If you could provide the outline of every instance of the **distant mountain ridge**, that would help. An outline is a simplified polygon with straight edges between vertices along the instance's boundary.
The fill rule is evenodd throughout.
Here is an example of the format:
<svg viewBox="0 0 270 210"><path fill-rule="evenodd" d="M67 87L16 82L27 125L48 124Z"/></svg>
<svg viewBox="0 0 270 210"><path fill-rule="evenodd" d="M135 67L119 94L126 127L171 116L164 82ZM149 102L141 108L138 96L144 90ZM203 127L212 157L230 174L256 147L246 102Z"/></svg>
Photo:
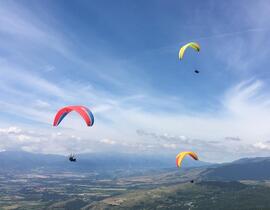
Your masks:
<svg viewBox="0 0 270 210"><path fill-rule="evenodd" d="M69 162L67 157L59 155L51 155L31 153L22 151L6 151L4 152L0 152L0 156L1 164L0 171L19 170L31 170L40 169L68 171L76 171L80 172L85 171L85 172L93 170L102 170L125 169L153 169L172 168L176 168L175 163L175 157L171 156L160 156L142 155L119 153L104 154L100 153L88 154L77 154L78 161L74 163ZM186 167L199 167L209 165L209 163L199 161L195 161L187 158L183 165Z"/></svg>
<svg viewBox="0 0 270 210"><path fill-rule="evenodd" d="M175 157L171 156L160 156L142 155L119 153L109 153L79 154L77 155L78 161L75 163L70 163L67 157L59 155L51 155L31 153L22 151L7 151L3 152L0 152L0 158L1 162L0 172L20 171L27 171L40 170L54 172L63 171L70 172L92 172L97 171L101 174L106 173L106 171L117 170L125 170L129 171L142 170L167 170L172 172L178 170L175 165ZM199 167L203 169L197 179L208 180L232 181L239 180L270 180L270 157L256 157L254 158L243 158L230 163L218 164L213 164L197 161L187 158L184 161L184 168L194 168Z"/></svg>
<svg viewBox="0 0 270 210"><path fill-rule="evenodd" d="M201 175L202 179L213 180L224 180L228 181L243 180L270 180L270 157L256 157L254 158L244 158L228 163L217 165L215 167L211 167L204 171Z"/></svg>

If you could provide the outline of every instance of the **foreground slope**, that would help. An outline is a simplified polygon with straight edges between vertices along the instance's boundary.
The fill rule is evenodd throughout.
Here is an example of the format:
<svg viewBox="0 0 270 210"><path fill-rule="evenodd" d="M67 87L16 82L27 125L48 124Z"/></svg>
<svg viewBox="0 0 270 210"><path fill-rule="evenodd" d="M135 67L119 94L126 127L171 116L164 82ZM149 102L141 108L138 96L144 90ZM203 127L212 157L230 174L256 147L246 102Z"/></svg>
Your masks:
<svg viewBox="0 0 270 210"><path fill-rule="evenodd" d="M270 202L269 198L270 194L270 188L265 186L255 185L248 185L237 182L201 182L194 184L188 183L175 185L175 186L162 187L150 190L139 190L130 192L122 195L111 197L84 207L83 210L92 209L169 209L199 209L203 210L208 209L241 209L245 210L250 209L254 210L257 209L270 209Z"/></svg>

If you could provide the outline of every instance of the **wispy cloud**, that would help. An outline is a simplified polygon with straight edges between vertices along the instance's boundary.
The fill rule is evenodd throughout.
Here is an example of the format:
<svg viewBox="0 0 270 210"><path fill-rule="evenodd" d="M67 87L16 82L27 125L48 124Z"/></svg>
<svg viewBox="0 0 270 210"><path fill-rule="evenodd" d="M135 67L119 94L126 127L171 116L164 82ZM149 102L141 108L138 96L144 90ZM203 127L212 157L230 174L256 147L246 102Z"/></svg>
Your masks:
<svg viewBox="0 0 270 210"><path fill-rule="evenodd" d="M241 138L237 137L227 136L229 137L225 137L225 140L236 141L241 141Z"/></svg>
<svg viewBox="0 0 270 210"><path fill-rule="evenodd" d="M166 112L154 113L149 112L143 108L143 105L139 99L140 107L138 110L138 97L130 97L124 100L105 92L93 91L89 92L87 88L79 88L83 97L83 104L88 104L87 100L91 99L93 110L96 117L96 125L92 128L86 129L84 124L80 118L74 114L66 118L62 126L56 129L51 129L46 126L38 128L50 133L57 131L68 134L73 146L71 147L67 140L51 141L63 135L59 133L52 135L44 135L44 141L53 145L56 144L63 149L50 150L51 146L45 150L41 145L35 145L34 151L42 150L44 152L63 152L68 150L67 147L84 151L85 147L90 151L101 143L100 148L104 145L118 146L118 148L125 148L130 151L140 148L143 151L158 151L165 147L171 154L183 149L192 149L211 156L211 153L216 154L226 149L229 155L232 150L237 151L234 156L239 158L243 154L241 148L245 145L251 149L264 149L257 144L257 139L269 139L270 134L268 127L269 121L267 117L270 111L269 104L266 102L270 99L262 91L263 85L262 81L251 80L239 84L234 87L229 89L221 99L223 106L217 113L203 113L190 116L180 113L171 114ZM38 101L41 106L37 106L37 101L33 99L33 102L28 105L30 108L13 104L9 104L9 112L16 115L19 112L21 117L30 116L32 120L41 121L46 124L50 124L56 110L52 109L48 104L60 106L59 102L55 103L54 101L46 102ZM29 134L21 133L13 141L24 147L20 142L26 139L29 144L33 138L31 134L28 140ZM73 104L77 102L75 95L78 94L75 90L66 100ZM9 136L13 132L19 132L18 129L7 128L5 132L10 131ZM260 122L260 126L254 127L254 122ZM79 138L73 138L72 136L80 134ZM89 134L94 138L87 140ZM111 139L121 139L121 141L116 141ZM134 129L140 125L140 129ZM8 149L2 145L2 149ZM65 88L70 87L65 84ZM158 120L162 118L162 123ZM10 125L15 122L10 121ZM40 138L35 140L40 142ZM238 136L241 136L242 142ZM63 139L67 139L66 135ZM24 97L22 94L22 101Z"/></svg>
<svg viewBox="0 0 270 210"><path fill-rule="evenodd" d="M105 144L109 144L112 145L116 143L114 140L108 139L101 139L100 142Z"/></svg>
<svg viewBox="0 0 270 210"><path fill-rule="evenodd" d="M262 142L258 142L253 145L253 146L258 149L263 150L268 150L269 152L270 148L270 145L267 143Z"/></svg>

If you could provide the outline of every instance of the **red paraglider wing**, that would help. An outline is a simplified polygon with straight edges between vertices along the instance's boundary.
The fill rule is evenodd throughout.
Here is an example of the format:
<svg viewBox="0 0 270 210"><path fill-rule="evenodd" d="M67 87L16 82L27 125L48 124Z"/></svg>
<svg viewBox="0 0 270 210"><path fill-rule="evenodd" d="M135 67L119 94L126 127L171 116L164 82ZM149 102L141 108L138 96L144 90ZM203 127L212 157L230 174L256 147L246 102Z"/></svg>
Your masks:
<svg viewBox="0 0 270 210"><path fill-rule="evenodd" d="M87 125L88 126L92 126L94 123L94 117L91 111L87 108L83 106L68 106L59 110L55 116L53 124L53 126L58 126L65 117L66 115L72 111L75 111L80 114L80 115L85 121Z"/></svg>

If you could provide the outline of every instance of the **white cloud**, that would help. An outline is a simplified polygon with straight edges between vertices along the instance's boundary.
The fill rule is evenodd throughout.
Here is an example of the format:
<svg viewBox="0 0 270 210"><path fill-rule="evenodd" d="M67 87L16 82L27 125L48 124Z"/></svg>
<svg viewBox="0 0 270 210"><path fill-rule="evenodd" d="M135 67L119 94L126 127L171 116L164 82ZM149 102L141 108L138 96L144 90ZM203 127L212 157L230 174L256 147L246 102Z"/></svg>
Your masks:
<svg viewBox="0 0 270 210"><path fill-rule="evenodd" d="M39 108L46 108L50 107L50 104L47 102L39 99L37 100L36 101L35 106Z"/></svg>
<svg viewBox="0 0 270 210"><path fill-rule="evenodd" d="M241 141L241 138L237 137L229 136L224 138L226 139L224 140L237 141Z"/></svg>
<svg viewBox="0 0 270 210"><path fill-rule="evenodd" d="M0 134L19 134L23 131L19 128L14 126L10 126L12 127L4 128L0 128Z"/></svg>
<svg viewBox="0 0 270 210"><path fill-rule="evenodd" d="M117 143L116 142L110 139L101 139L100 141L101 143L113 145Z"/></svg>
<svg viewBox="0 0 270 210"><path fill-rule="evenodd" d="M197 113L190 115L176 112L172 114L166 112L166 109L158 112L150 112L144 109L144 103L151 103L152 97L148 97L147 101L141 101L141 97L128 97L125 99L104 91L98 91L92 86L84 86L84 84L76 84L78 90L74 89L75 84L69 83L64 85L65 89L68 93L68 97L65 94L61 97L70 104L77 104L78 99L75 95L80 95L81 104L92 107L96 119L93 127L87 128L81 118L76 113L72 113L62 122L60 126L55 128L51 127L52 120L57 109L51 109L51 107L62 107L59 102L52 100L48 102L42 99L38 99L33 95L32 105L29 100L27 107L18 105L12 101L2 102L2 106L9 107L5 110L11 114L18 115L23 118L32 120L45 124L41 124L32 128L40 130L42 134L31 134L23 132L20 128L14 127L4 128L0 129L0 133L10 134L15 133L23 135L30 136L29 142L37 141L37 136L49 145L45 149L43 144L38 144L34 143L35 152L42 151L48 153L64 153L69 150L84 151L91 151L98 146L102 151L103 145L109 145L114 146L118 143L110 139L122 139L122 146L125 150L134 151L139 149L141 151L162 151L165 147L170 154L183 149L194 149L208 155L204 158L212 158L214 153L220 152L226 149L228 152L233 149L240 148L243 144L251 147L254 143L254 139L270 139L269 123L270 107L269 101L270 97L265 93L263 80L249 80L241 83L227 90L220 100L223 106L217 113ZM28 146L21 144L27 142L26 137L22 136L17 138L17 147ZM23 94L15 98L19 101L23 102L28 95L24 96ZM61 86L54 85L54 88L60 92L64 91ZM244 155L242 149L240 149L236 151L238 156ZM10 144L5 143L6 147L0 144L1 148L6 149L10 148ZM241 146L239 140L236 138L241 135ZM16 140L12 140L12 144L16 145ZM228 142L228 138L236 140ZM225 160L233 157L228 155ZM46 81L50 87L51 85L50 81ZM9 123L14 123L11 118ZM71 139L72 144L66 139ZM51 95L56 94L52 90ZM254 121L258 125L254 127ZM154 98L155 103L159 100ZM139 125L140 129L136 130ZM90 106L88 101L91 101Z"/></svg>
<svg viewBox="0 0 270 210"><path fill-rule="evenodd" d="M144 131L146 130L137 129L136 132L139 136L143 136L153 138L156 140L161 141L166 141L180 143L186 143L184 144L190 143L190 139L186 136L180 135L171 135L167 133L159 134L159 133Z"/></svg>
<svg viewBox="0 0 270 210"><path fill-rule="evenodd" d="M258 142L252 145L255 146L253 147L263 150L270 150L270 145L268 144L266 144L262 142Z"/></svg>
<svg viewBox="0 0 270 210"><path fill-rule="evenodd" d="M166 148L173 149L177 149L177 145L175 144L163 144L162 146Z"/></svg>
<svg viewBox="0 0 270 210"><path fill-rule="evenodd" d="M268 117L270 113L270 108L267 102L270 98L263 91L264 83L261 81L252 81L243 82L228 90L220 99L224 107L216 113L207 113L192 115L191 116L180 113L169 114L165 112L151 113L146 110L137 108L137 98L126 101L104 92L94 91L93 90L89 93L88 89L80 88L83 101L87 101L92 98L92 102L98 106L104 106L101 104L111 104L106 108L102 108L95 113L96 121L94 126L90 128L86 127L82 119L75 112L68 116L58 128L46 127L51 123L55 111L51 111L49 106L41 110L32 105L28 111L26 107L13 106L9 106L10 113L19 113L30 115L33 120L37 118L46 124L46 126L39 126L32 129L40 129L39 134L35 134L24 131L20 128L14 126L0 129L0 133L10 134L15 133L23 135L31 136L30 142L35 145L35 152L40 151L48 153L65 153L69 150L84 151L91 151L98 146L100 151L106 145L116 146L117 142L111 139L126 139L121 141L122 147L117 148L132 151L160 151L165 148L170 153L174 153L179 150L186 149L193 149L203 154L209 154L204 157L210 159L217 153L225 150L229 153L225 158L233 158L229 154L234 149L237 157L245 155L241 149L243 145L252 148L254 143L254 139L269 139L270 133L267 125L270 123ZM17 146L28 146L21 143L18 138L27 141L24 137L18 137ZM32 143L38 139L44 143L40 144ZM6 147L0 147L7 150L11 146L5 143ZM134 133L135 128L139 125L141 128ZM236 141L238 136L241 136L242 141ZM50 145L43 149L45 143ZM50 102L51 106L55 106L54 102ZM228 142L228 138L236 140ZM71 94L71 99L76 93L76 92ZM261 126L254 126L254 122L256 123ZM12 144L16 144L15 139ZM162 124L159 122L162 118ZM227 137L224 141L224 136ZM88 139L90 135L91 140Z"/></svg>
<svg viewBox="0 0 270 210"><path fill-rule="evenodd" d="M25 135L21 134L17 136L17 139L20 141L18 142L23 142L28 141L32 138L31 137L27 135Z"/></svg>
<svg viewBox="0 0 270 210"><path fill-rule="evenodd" d="M51 65L47 65L44 67L44 71L47 72L51 72L55 70L56 69L55 66Z"/></svg>

